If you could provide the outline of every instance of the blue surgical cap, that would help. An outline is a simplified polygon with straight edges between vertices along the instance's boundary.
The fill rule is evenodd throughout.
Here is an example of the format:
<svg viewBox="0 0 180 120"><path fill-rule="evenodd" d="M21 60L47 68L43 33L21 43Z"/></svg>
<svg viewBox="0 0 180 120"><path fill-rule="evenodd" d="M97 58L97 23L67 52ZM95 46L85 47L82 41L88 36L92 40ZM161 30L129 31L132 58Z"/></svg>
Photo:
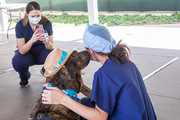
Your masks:
<svg viewBox="0 0 180 120"><path fill-rule="evenodd" d="M97 52L106 53L110 53L115 46L116 46L116 42L115 41L112 37L110 33L106 27L105 26L97 25L99 24L95 24L91 25L87 25L87 26L84 33L83 39L84 45L86 48L90 48L94 51Z"/></svg>

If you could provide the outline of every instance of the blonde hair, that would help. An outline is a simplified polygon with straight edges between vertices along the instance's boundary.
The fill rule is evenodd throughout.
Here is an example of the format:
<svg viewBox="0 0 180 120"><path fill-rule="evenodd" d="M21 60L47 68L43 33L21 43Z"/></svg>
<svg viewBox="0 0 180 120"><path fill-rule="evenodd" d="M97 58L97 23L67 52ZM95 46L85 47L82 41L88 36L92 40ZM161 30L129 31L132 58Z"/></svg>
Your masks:
<svg viewBox="0 0 180 120"><path fill-rule="evenodd" d="M28 24L29 20L27 14L29 14L29 12L33 10L37 10L41 11L41 7L40 7L39 3L38 3L34 1L30 2L29 2L26 7L25 10L24 18L23 19L23 27L26 27ZM48 22L48 18L41 14L41 19L39 23L40 24L44 24L42 25L46 24L47 20Z"/></svg>

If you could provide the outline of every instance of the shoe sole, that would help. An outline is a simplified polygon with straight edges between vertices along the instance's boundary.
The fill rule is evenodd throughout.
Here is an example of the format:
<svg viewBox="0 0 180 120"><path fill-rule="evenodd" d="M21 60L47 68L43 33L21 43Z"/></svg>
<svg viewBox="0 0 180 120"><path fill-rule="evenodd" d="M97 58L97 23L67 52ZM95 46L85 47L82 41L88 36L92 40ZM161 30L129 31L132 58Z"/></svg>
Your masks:
<svg viewBox="0 0 180 120"><path fill-rule="evenodd" d="M26 88L30 85L28 84L24 86L20 86L20 88Z"/></svg>

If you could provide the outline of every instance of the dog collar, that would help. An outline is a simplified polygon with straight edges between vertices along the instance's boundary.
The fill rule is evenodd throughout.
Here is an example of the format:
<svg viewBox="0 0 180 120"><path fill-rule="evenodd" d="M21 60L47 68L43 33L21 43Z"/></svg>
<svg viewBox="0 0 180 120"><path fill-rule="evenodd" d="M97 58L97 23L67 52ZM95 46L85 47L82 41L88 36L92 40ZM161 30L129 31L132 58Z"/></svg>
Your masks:
<svg viewBox="0 0 180 120"><path fill-rule="evenodd" d="M47 87L52 87L54 86L50 83L46 83L44 84L43 85L43 91L44 89L48 90Z"/></svg>
<svg viewBox="0 0 180 120"><path fill-rule="evenodd" d="M76 91L72 89L67 89L69 90L62 90L64 94L68 95L70 97L75 100L75 101L80 102L80 100L77 96L77 91Z"/></svg>
<svg viewBox="0 0 180 120"><path fill-rule="evenodd" d="M62 92L70 97L75 100L75 101L80 102L80 100L77 96L77 91L76 91L72 89L68 89L66 90L62 90ZM46 83L44 84L43 85L43 91L44 89L48 90L47 87L52 87L54 86L50 83Z"/></svg>

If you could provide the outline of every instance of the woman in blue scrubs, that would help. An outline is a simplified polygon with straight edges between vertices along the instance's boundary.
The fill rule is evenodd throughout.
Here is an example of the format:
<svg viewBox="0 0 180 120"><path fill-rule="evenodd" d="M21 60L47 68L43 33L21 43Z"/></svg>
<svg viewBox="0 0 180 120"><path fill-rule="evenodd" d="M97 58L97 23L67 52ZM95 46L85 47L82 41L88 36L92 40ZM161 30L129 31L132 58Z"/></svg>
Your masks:
<svg viewBox="0 0 180 120"><path fill-rule="evenodd" d="M28 85L28 79L29 79L31 75L29 71L29 66L36 65L44 64L46 58L53 48L53 36L52 25L50 21L44 16L42 15L41 10L39 3L38 3L34 1L28 3L25 10L26 10L23 20L22 18L16 25L15 29L16 35L17 49L13 58L12 61L13 66L15 70L19 73L20 83L19 83L21 87L27 87Z"/></svg>
<svg viewBox="0 0 180 120"><path fill-rule="evenodd" d="M43 96L44 104L61 104L67 107L81 116L81 119L104 120L155 120L157 119L150 99L140 73L138 69L135 65L129 58L129 54L130 50L126 45L120 43L120 42L116 45L115 41L106 27L99 25L96 24L92 25L88 25L85 31L83 39L84 45L91 55L92 60L101 62L102 66L95 72L93 82L92 91L84 85L80 91L90 98L83 98L80 103L76 102L68 96L63 93L62 91L55 87L47 88L50 90L44 90L42 96Z"/></svg>

